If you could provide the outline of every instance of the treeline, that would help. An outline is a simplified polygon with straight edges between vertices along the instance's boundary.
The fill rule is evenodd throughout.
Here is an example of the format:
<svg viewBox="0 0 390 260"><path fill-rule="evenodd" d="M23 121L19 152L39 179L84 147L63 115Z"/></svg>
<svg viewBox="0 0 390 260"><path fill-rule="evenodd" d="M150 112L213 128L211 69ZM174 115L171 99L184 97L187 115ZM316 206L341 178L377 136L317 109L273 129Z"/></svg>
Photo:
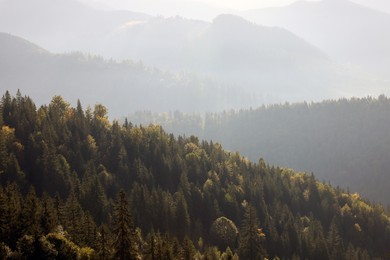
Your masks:
<svg viewBox="0 0 390 260"><path fill-rule="evenodd" d="M196 137L176 137L163 131L160 126L137 127L126 121L121 126L117 121L109 122L106 108L102 105L84 110L79 101L76 107L72 107L58 95L49 104L37 108L32 100L18 93L14 98L7 91L0 102L0 255L2 259L227 259L287 258L292 259L387 259L390 255L390 220L380 205L372 205L359 197L316 180L314 176L268 165L261 159L255 164L236 153L225 152L218 143L201 141Z"/></svg>
<svg viewBox="0 0 390 260"><path fill-rule="evenodd" d="M304 103L264 106L253 109L207 114L203 116L199 114L188 114L177 112L169 114L136 113L128 118L145 125L151 122L161 124L167 132L183 135L194 134L206 140L212 140L222 143L226 149L239 152L253 161L257 161L261 157L271 164L292 168L299 171L313 172L319 180L329 181L333 184L359 193L373 201L390 204L390 195L389 190L390 182L388 164L390 160L390 99L382 95L376 98L369 97L323 101L319 103Z"/></svg>

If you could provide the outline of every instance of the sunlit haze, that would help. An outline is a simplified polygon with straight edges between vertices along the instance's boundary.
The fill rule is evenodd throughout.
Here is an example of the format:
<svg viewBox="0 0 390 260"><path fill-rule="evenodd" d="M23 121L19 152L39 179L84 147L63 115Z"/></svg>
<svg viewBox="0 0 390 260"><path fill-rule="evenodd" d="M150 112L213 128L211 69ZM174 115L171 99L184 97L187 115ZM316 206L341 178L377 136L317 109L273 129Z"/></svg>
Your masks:
<svg viewBox="0 0 390 260"><path fill-rule="evenodd" d="M129 0L81 0L85 3L101 9L124 9L147 13L153 15L174 16L179 15L194 19L211 20L217 15L222 12L226 13L227 12L234 13L239 11L269 7L287 5L293 3L295 0L264 0L260 1L252 0L239 1L233 0L161 0L158 1L148 0L141 1Z"/></svg>
<svg viewBox="0 0 390 260"><path fill-rule="evenodd" d="M147 13L151 15L176 16L177 15L184 16L188 18L207 20L212 20L217 15L222 12L226 13L227 12L233 13L251 9L257 9L269 7L275 7L289 5L297 0L244 0L240 1L234 0L161 0L157 1L151 0L145 0L141 1L133 0L81 0L83 2L100 9L124 9ZM386 0L351 0L354 2L363 5L385 12L390 13L390 1ZM320 0L306 0L309 1L322 1ZM331 0L335 2L340 0ZM322 0L326 2L330 0Z"/></svg>

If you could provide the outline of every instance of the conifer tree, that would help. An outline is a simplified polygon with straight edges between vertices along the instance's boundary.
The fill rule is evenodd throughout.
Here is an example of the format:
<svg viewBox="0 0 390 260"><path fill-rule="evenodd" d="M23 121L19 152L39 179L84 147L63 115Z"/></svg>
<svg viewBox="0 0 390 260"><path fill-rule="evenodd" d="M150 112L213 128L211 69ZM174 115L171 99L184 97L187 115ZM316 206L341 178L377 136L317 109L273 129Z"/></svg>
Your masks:
<svg viewBox="0 0 390 260"><path fill-rule="evenodd" d="M28 235L36 236L40 234L41 230L40 222L41 218L41 205L39 200L36 195L34 187L30 187L30 189L27 195L22 208L21 215L21 220L24 233Z"/></svg>
<svg viewBox="0 0 390 260"><path fill-rule="evenodd" d="M4 241L6 238L8 233L9 225L7 217L7 213L8 205L6 195L4 192L2 187L0 185L0 241Z"/></svg>
<svg viewBox="0 0 390 260"><path fill-rule="evenodd" d="M75 241L78 245L82 242L83 238L83 226L82 222L84 214L84 213L78 201L74 192L72 191L67 200L65 210L66 222L66 226L65 224L66 229L70 234L74 243Z"/></svg>
<svg viewBox="0 0 390 260"><path fill-rule="evenodd" d="M343 258L344 250L342 240L339 233L338 228L336 221L336 217L335 219L334 217L330 225L328 234L327 239L329 255L330 259L339 259Z"/></svg>
<svg viewBox="0 0 390 260"><path fill-rule="evenodd" d="M100 227L97 239L97 243L96 245L97 249L97 253L100 260L102 260L111 259L112 257L111 253L111 249L108 232L107 233L107 229L104 225Z"/></svg>
<svg viewBox="0 0 390 260"><path fill-rule="evenodd" d="M265 236L261 228L259 228L259 220L258 220L255 208L249 204L245 204L244 207L245 207L244 218L242 224L239 237L239 252L240 256L244 259L261 259L266 256L266 252L261 243L265 240Z"/></svg>
<svg viewBox="0 0 390 260"><path fill-rule="evenodd" d="M3 126L4 122L3 117L3 106L1 105L1 101L0 103L0 127Z"/></svg>
<svg viewBox="0 0 390 260"><path fill-rule="evenodd" d="M55 208L52 200L46 192L43 196L42 201L42 214L41 219L40 221L42 230L44 234L47 234L53 231L53 230L58 224L58 220Z"/></svg>
<svg viewBox="0 0 390 260"><path fill-rule="evenodd" d="M132 215L129 208L129 204L128 200L124 191L120 191L114 207L113 218L114 216L114 234L115 236L113 245L115 258L123 260L132 259L136 259L136 252L134 244L134 229Z"/></svg>
<svg viewBox="0 0 390 260"><path fill-rule="evenodd" d="M191 222L190 217L188 212L188 208L187 203L183 194L179 192L179 193L175 194L177 195L176 216L177 224L177 231L180 239L181 239L185 238L183 237L188 234Z"/></svg>
<svg viewBox="0 0 390 260"><path fill-rule="evenodd" d="M193 259L196 252L193 242L187 237L189 236L185 236L182 247L181 254L180 252L181 259L188 260L189 260Z"/></svg>

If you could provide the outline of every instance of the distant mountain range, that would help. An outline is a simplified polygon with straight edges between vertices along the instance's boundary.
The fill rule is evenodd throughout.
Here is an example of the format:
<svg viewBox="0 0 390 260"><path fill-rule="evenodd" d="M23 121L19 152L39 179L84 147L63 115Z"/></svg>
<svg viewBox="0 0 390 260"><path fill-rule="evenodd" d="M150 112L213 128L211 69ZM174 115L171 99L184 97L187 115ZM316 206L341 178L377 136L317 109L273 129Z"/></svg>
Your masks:
<svg viewBox="0 0 390 260"><path fill-rule="evenodd" d="M334 57L325 53L307 41L284 29L260 26L233 15L219 15L211 23L177 17L168 18L153 17L143 14L125 11L105 11L97 10L76 1L52 0L32 0L25 3L21 0L2 0L0 4L0 31L11 33L25 38L52 52L71 52L75 50L118 60L135 60L174 73L182 72L210 78L217 82L238 86L243 91L252 96L249 102L235 103L244 106L277 103L286 101L295 102L306 100L318 101L328 98L388 94L390 83L378 76L335 61ZM211 107L203 104L202 111L212 111ZM180 105L173 109L183 110ZM231 109L237 106L223 106Z"/></svg>
<svg viewBox="0 0 390 260"><path fill-rule="evenodd" d="M212 23L190 20L179 17L171 18L155 18L143 22L131 23L122 27L107 38L102 48L97 51L105 56L117 58L128 57L174 71L187 71L209 76L223 82L233 83L256 95L261 96L264 100L271 99L269 103L276 102L310 100L320 100L333 97L371 94L376 95L381 93L390 86L389 82L378 80L376 76L336 62L318 48L284 29L267 27L254 24L234 15L220 15L214 19Z"/></svg>
<svg viewBox="0 0 390 260"><path fill-rule="evenodd" d="M253 93L260 95L266 93L283 99L294 96L295 91L305 92L305 98L323 95L329 96L329 89L325 89L335 77L332 64L323 53L308 43L285 30L281 29L264 27L250 23L239 17L231 15L220 15L211 23L189 20L178 17L174 18L159 18L125 27L112 36L104 49L104 56L113 56L118 59L122 57L132 57L137 60L141 59L148 64L152 64L175 71L190 71L215 78L223 82L233 82ZM320 83L315 83L315 78L325 79Z"/></svg>
<svg viewBox="0 0 390 260"><path fill-rule="evenodd" d="M390 14L365 7L347 0L323 0L321 1L298 1L286 7L268 8L248 11L241 13L244 17L257 23L269 26L277 26L285 28L293 32L307 40L325 52L333 59L339 60L360 66L366 70L386 78L390 80Z"/></svg>
<svg viewBox="0 0 390 260"><path fill-rule="evenodd" d="M117 118L131 111L141 110L164 111L172 111L178 109L185 111L217 111L233 107L238 108L247 102L253 105L259 102L246 92L236 88L232 85L223 85L211 79L204 79L191 74L173 74L145 66L141 63L135 63L129 60L124 62L107 61L100 57L80 53L60 54L53 54L40 47L20 38L8 34L0 33L0 91L10 90L13 94L19 89L37 99L38 105L49 101L53 95L61 95L74 103L79 97L83 103L92 105L103 101L112 111L111 116Z"/></svg>

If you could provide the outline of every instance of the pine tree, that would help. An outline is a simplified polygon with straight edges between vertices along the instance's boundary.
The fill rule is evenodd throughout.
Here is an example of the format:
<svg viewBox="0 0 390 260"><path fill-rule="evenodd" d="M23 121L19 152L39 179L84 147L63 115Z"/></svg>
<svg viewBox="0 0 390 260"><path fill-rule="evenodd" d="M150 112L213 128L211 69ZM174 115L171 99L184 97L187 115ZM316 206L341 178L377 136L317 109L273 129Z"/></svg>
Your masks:
<svg viewBox="0 0 390 260"><path fill-rule="evenodd" d="M55 208L52 200L46 192L44 195L43 193L42 204L42 212L41 219L40 221L42 230L44 234L47 234L53 231L54 229L58 224L58 220Z"/></svg>
<svg viewBox="0 0 390 260"><path fill-rule="evenodd" d="M152 233L149 238L149 239L145 254L146 259L155 260L155 259L159 259L160 256L161 258L161 253L159 249L159 247L156 236L154 233Z"/></svg>
<svg viewBox="0 0 390 260"><path fill-rule="evenodd" d="M335 218L334 217L329 228L327 239L329 255L330 259L339 259L343 258L344 250L343 244L338 229L337 223Z"/></svg>
<svg viewBox="0 0 390 260"><path fill-rule="evenodd" d="M110 247L109 235L108 234L107 229L105 226L101 226L98 234L96 248L97 246L97 253L100 260L102 260L111 259L112 257Z"/></svg>
<svg viewBox="0 0 390 260"><path fill-rule="evenodd" d="M82 209L74 192L73 193L72 191L67 200L65 210L66 222L66 226L65 224L66 229L72 237L72 241L80 245L83 239L83 230L82 232L83 227L82 222L84 214L84 213Z"/></svg>
<svg viewBox="0 0 390 260"><path fill-rule="evenodd" d="M9 227L7 216L8 205L6 195L4 192L3 188L0 185L0 241L5 241L6 238L8 233Z"/></svg>
<svg viewBox="0 0 390 260"><path fill-rule="evenodd" d="M177 220L176 227L177 231L179 238L179 239L183 239L185 235L188 235L190 227L191 222L189 213L188 212L188 208L184 195L180 192L175 195L177 195L176 216L176 222Z"/></svg>
<svg viewBox="0 0 390 260"><path fill-rule="evenodd" d="M32 186L30 189L27 195L22 208L21 215L21 220L23 228L23 230L25 234L35 236L40 235L41 231L40 221L41 219L41 205L39 200L36 195L35 190Z"/></svg>
<svg viewBox="0 0 390 260"><path fill-rule="evenodd" d="M114 207L114 232L115 236L113 245L115 258L123 260L128 259L136 259L136 250L134 244L134 229L132 215L129 208L129 203L127 199L124 191L120 191Z"/></svg>
<svg viewBox="0 0 390 260"><path fill-rule="evenodd" d="M12 247L16 244L16 241L20 238L22 231L23 233L21 220L22 202L22 198L18 186L14 184L10 184L5 187L5 191L7 200L7 206L5 211L7 222L7 227L6 232L8 230L5 242Z"/></svg>
<svg viewBox="0 0 390 260"><path fill-rule="evenodd" d="M181 254L180 252L181 259L188 260L189 260L193 259L196 252L195 247L192 241L186 236L185 236L182 247Z"/></svg>
<svg viewBox="0 0 390 260"><path fill-rule="evenodd" d="M261 228L258 227L259 221L256 212L255 208L249 204L244 205L245 209L244 217L241 228L239 238L239 252L240 256L244 259L260 259L266 256L266 252L261 243L265 240L265 236Z"/></svg>

